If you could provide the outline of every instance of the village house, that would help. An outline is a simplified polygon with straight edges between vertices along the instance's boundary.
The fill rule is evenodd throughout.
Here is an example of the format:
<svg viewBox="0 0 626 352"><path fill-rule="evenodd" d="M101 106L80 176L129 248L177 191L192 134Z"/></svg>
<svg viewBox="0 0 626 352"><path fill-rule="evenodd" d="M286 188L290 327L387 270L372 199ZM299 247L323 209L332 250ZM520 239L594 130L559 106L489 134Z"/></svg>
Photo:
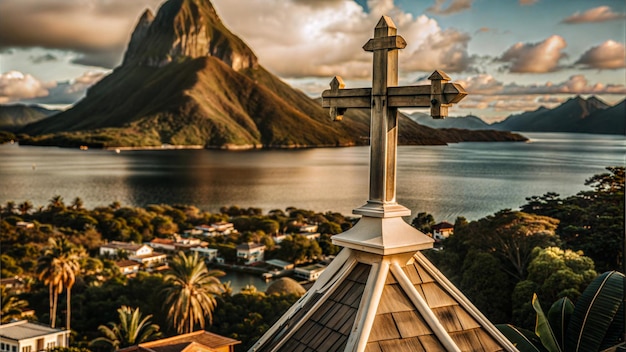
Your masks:
<svg viewBox="0 0 626 352"><path fill-rule="evenodd" d="M162 253L154 252L152 247L145 244L137 244L117 241L113 241L100 246L99 251L100 255L107 256L118 257L122 253L126 255L128 259L142 264L144 267L149 268L158 266L166 262L167 256Z"/></svg>
<svg viewBox="0 0 626 352"><path fill-rule="evenodd" d="M264 252L266 248L265 245L258 244L251 242L247 242L249 243L244 243L236 246L237 258L243 260L246 265L249 265L258 262L264 261Z"/></svg>
<svg viewBox="0 0 626 352"><path fill-rule="evenodd" d="M447 238L451 235L452 235L454 230L454 226L451 224L445 221L439 223L432 226L431 228L433 233L432 234L433 239L440 241Z"/></svg>
<svg viewBox="0 0 626 352"><path fill-rule="evenodd" d="M317 232L318 228L318 225L303 224L305 225L301 226L300 225L299 232L302 233L312 233Z"/></svg>
<svg viewBox="0 0 626 352"><path fill-rule="evenodd" d="M310 281L316 281L323 272L327 267L321 264L313 264L303 267L299 267L294 270L294 276L300 279Z"/></svg>
<svg viewBox="0 0 626 352"><path fill-rule="evenodd" d="M219 222L217 223L213 223L210 225L205 225L207 224L196 226L191 232L187 231L186 233L193 234L198 234L198 231L202 231L199 233L205 236L210 237L221 235L224 236L232 234L237 232L232 223L228 222Z"/></svg>
<svg viewBox="0 0 626 352"><path fill-rule="evenodd" d="M36 352L51 349L55 347L67 347L67 343L70 331L53 328L38 323L22 320L14 322L0 325L0 352Z"/></svg>
<svg viewBox="0 0 626 352"><path fill-rule="evenodd" d="M213 248L201 247L193 247L195 248L191 248L191 252L196 253L201 257L202 257L207 261L212 262L216 261L218 254L218 250Z"/></svg>
<svg viewBox="0 0 626 352"><path fill-rule="evenodd" d="M194 238L184 238L176 234L171 238L155 238L147 244L153 248L156 249L171 253L179 251L183 251L187 252L193 248L201 245L201 240Z"/></svg>
<svg viewBox="0 0 626 352"><path fill-rule="evenodd" d="M131 275L135 274L140 270L141 266L138 262L131 260L123 259L125 260L120 260L115 262L116 266L119 268L120 272L124 275Z"/></svg>
<svg viewBox="0 0 626 352"><path fill-rule="evenodd" d="M16 224L16 226L17 228L28 229L34 228L34 223L31 222L19 221Z"/></svg>

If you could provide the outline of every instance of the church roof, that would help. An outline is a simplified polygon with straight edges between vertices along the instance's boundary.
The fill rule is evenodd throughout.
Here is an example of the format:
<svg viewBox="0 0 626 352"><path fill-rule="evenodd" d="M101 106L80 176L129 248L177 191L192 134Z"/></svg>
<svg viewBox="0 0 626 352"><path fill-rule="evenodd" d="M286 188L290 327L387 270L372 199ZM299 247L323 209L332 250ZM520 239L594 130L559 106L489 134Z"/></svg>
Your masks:
<svg viewBox="0 0 626 352"><path fill-rule="evenodd" d="M516 350L478 310L419 252L412 255L380 255L367 253L345 248L313 287L252 347L249 351L364 351L368 352L407 351L511 351Z"/></svg>

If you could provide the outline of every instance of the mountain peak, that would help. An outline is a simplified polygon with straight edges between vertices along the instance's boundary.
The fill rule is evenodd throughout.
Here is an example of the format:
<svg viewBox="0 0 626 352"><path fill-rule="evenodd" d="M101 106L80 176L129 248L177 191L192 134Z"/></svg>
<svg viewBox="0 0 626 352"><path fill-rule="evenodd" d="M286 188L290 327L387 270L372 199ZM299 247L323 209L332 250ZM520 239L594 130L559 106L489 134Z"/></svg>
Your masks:
<svg viewBox="0 0 626 352"><path fill-rule="evenodd" d="M154 67L161 67L171 62L187 58L196 58L210 56L216 57L237 71L247 68L257 66L257 58L249 47L239 38L228 30L222 23L215 9L209 0L168 0L160 8L155 18L146 12L140 19L132 35L124 60L123 65L133 64Z"/></svg>

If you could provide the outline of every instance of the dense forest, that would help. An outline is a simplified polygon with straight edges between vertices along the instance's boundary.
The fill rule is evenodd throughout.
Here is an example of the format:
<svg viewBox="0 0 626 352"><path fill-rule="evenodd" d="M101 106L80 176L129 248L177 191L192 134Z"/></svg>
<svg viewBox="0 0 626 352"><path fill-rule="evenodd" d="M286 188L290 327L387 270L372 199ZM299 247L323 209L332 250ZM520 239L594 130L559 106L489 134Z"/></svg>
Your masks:
<svg viewBox="0 0 626 352"><path fill-rule="evenodd" d="M3 279L18 277L24 288L18 292L2 288L2 323L23 317L72 329L72 346L98 351L107 351L148 340L202 328L243 341L236 348L243 351L259 338L283 312L297 300L301 292L289 289L271 293L259 292L253 286L235 293L228 284L219 283L220 271L196 257L182 253L170 253L170 268L164 271L140 272L131 277L123 275L115 264L115 258L98 255L98 247L106 241L146 242L156 238L166 238L199 225L228 221L239 231L226 236L202 237L209 247L217 248L226 262L237 262L235 245L248 242L262 243L267 247L266 258L275 258L298 264L311 263L336 254L341 249L331 243L331 236L349 229L357 220L334 212L320 213L296 208L274 209L266 213L258 208L223 207L219 213L209 213L190 205L149 205L145 207L127 207L116 202L89 210L84 208L82 200L78 197L67 204L61 196L53 196L48 204L35 206L28 201L6 203L0 210L1 275ZM624 230L624 167L608 167L607 172L593 176L584 183L592 189L564 198L554 193L528 197L519 210L506 209L475 221L458 218L454 224L454 233L425 254L493 323L509 323L533 331L536 322L533 294L545 308L565 296L575 303L587 286L601 273L622 269ZM203 308L181 317L180 281L186 272L200 273L204 297L198 304ZM414 226L426 234L437 221L424 211L411 221ZM317 224L320 239L312 240L297 234L300 225ZM142 324L133 331L146 332L132 336L122 328L125 320ZM278 245L274 242L275 234L289 235ZM54 269L60 261L62 265L58 275Z"/></svg>

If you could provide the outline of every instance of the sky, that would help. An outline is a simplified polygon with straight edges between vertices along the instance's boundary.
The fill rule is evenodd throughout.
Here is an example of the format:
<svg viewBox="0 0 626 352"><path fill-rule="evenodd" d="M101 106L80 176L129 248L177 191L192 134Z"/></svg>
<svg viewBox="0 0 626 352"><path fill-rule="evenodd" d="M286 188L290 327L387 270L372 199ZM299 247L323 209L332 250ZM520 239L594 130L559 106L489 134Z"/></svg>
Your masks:
<svg viewBox="0 0 626 352"><path fill-rule="evenodd" d="M225 25L248 44L256 54L260 64L293 86L317 98L336 74L346 81L346 88L371 86L372 56L361 48L373 35L373 29L382 15L390 15L408 46L399 52L400 85L428 84L427 77L436 69L446 72L454 81L463 85L470 95L449 110L451 116L476 115L491 123L513 114L535 110L541 106L552 108L577 95L585 97L595 95L612 106L626 98L626 1L622 0L212 0L213 4ZM131 34L141 14L148 8L155 14L164 0L0 0L0 104L24 103L66 108L82 98L87 88L109 73L120 63Z"/></svg>

